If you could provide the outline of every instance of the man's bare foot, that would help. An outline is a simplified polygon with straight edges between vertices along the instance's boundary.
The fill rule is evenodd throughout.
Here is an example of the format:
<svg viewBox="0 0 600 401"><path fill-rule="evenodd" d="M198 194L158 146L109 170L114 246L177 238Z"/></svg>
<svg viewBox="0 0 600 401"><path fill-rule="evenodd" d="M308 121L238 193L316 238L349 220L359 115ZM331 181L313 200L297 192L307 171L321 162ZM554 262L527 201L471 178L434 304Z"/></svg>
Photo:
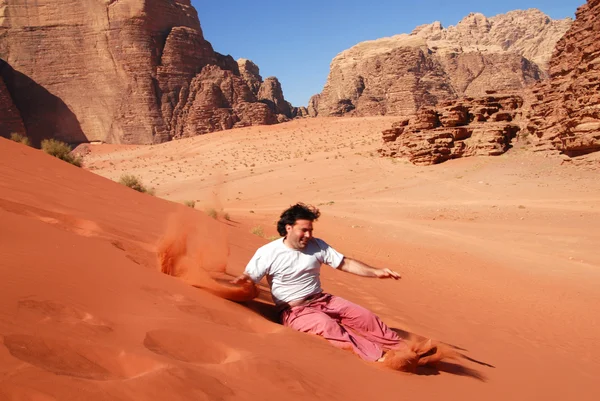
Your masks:
<svg viewBox="0 0 600 401"><path fill-rule="evenodd" d="M460 354L449 347L442 344L438 344L428 352L420 356L418 366L435 366L439 362L443 360L454 359L459 359Z"/></svg>
<svg viewBox="0 0 600 401"><path fill-rule="evenodd" d="M377 361L382 362L386 367L396 370L407 372L415 372L416 370L419 358L415 352L407 348L401 349L388 351L383 357Z"/></svg>
<svg viewBox="0 0 600 401"><path fill-rule="evenodd" d="M452 359L457 357L457 353L439 344L433 343L432 339L428 339L420 342L409 343L408 346L401 349L391 350L386 353L377 361L384 363L385 366L397 370L414 373L419 366L432 366L444 359Z"/></svg>

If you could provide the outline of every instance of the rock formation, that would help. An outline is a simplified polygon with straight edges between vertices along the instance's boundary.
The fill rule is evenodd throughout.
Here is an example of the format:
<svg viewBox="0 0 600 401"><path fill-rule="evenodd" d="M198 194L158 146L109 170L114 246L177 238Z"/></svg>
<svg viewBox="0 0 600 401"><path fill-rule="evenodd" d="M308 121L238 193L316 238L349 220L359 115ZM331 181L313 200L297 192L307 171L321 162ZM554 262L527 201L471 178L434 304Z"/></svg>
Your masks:
<svg viewBox="0 0 600 401"><path fill-rule="evenodd" d="M555 51L550 62L550 79L534 87L532 93L533 102L529 116L530 121L527 130L538 138L542 150L549 146L571 156L575 156L600 150L600 0L588 0L587 4L580 7L576 14L576 19L569 30L557 44Z"/></svg>
<svg viewBox="0 0 600 401"><path fill-rule="evenodd" d="M521 134L535 137L535 150L548 150L559 151L569 156L578 156L600 150L600 0L590 0L576 12L576 19L558 43L549 63L549 78L521 92L521 96L509 96L489 95L477 98L469 98L443 103L437 108L422 107L414 118L400 121L382 133L384 145L379 151L383 156L406 157L416 164L427 164L438 163L452 158L477 154L497 155L509 148L511 139L521 130Z"/></svg>
<svg viewBox="0 0 600 401"><path fill-rule="evenodd" d="M175 138L186 137L209 132L257 124L273 124L277 122L277 118L266 104L257 101L255 96L242 78L231 71L222 69L215 65L210 65L205 67L179 95L179 101L173 112L172 122L172 131Z"/></svg>
<svg viewBox="0 0 600 401"><path fill-rule="evenodd" d="M479 155L485 156L498 155L509 149L511 141L521 129L518 123L522 113L523 98L515 95L502 95L490 94L484 97L442 102L436 108L428 107L421 108L413 118L401 120L382 133L384 145L378 152L385 156L408 158L413 164L424 165L435 164L454 158Z"/></svg>
<svg viewBox="0 0 600 401"><path fill-rule="evenodd" d="M19 111L16 107L2 77L0 76L0 136L9 138L12 133L14 133L25 136L26 134L24 125ZM0 69L6 68L6 63L0 60Z"/></svg>
<svg viewBox="0 0 600 401"><path fill-rule="evenodd" d="M525 11L515 11L489 18L479 14L471 14L454 26L444 29L439 22L418 27L411 33L361 43L341 53L334 58L326 85L318 98L312 98L309 107L309 115L394 115L405 116L415 113L421 106L432 106L441 101L455 99L465 96L473 97L485 95L487 90L508 91L517 90L537 82L546 75L546 65L555 44L571 25L571 19L554 21L539 11L532 9Z"/></svg>
<svg viewBox="0 0 600 401"><path fill-rule="evenodd" d="M281 85L276 77L268 77L261 85L258 95L258 100L268 105L276 114L286 116L284 117L290 118L292 114L292 106L284 99Z"/></svg>
<svg viewBox="0 0 600 401"><path fill-rule="evenodd" d="M311 117L316 117L318 114L319 101L321 94L317 94L312 96L309 100L308 106L307 107L308 115Z"/></svg>
<svg viewBox="0 0 600 401"><path fill-rule="evenodd" d="M257 98L259 102L265 103L276 116L279 122L285 121L291 118L302 117L308 116L308 111L306 107L295 107L285 100L279 80L275 77L269 77L263 80L259 72L259 68L252 61L245 59L239 59L238 64L241 75L253 93Z"/></svg>
<svg viewBox="0 0 600 401"><path fill-rule="evenodd" d="M237 61L239 69L241 75L244 79L250 89L256 97L258 94L263 80L259 72L259 67L254 63L250 60L244 59L242 58Z"/></svg>
<svg viewBox="0 0 600 401"><path fill-rule="evenodd" d="M237 62L233 58L216 53L204 38L196 12L189 0L38 0L34 2L23 0L3 0L0 21L0 56L15 69L1 74L20 112L28 134L35 142L45 137L55 137L70 142L102 141L120 143L155 143L186 135L192 135L241 125L273 123L278 120L271 110L260 105L253 91L242 76Z"/></svg>

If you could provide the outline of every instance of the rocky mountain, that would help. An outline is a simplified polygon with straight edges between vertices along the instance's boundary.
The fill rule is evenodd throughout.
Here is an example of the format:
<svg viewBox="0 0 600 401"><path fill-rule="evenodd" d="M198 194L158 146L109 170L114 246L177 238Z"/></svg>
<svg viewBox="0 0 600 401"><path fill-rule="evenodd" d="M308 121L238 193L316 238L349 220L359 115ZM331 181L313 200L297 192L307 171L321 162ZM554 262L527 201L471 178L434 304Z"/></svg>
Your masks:
<svg viewBox="0 0 600 401"><path fill-rule="evenodd" d="M383 145L379 152L385 156L409 158L414 164L436 164L452 158L476 155L498 155L509 149L513 138L518 134L528 142L533 142L533 150L560 152L568 156L577 156L600 151L600 0L590 0L576 12L576 19L565 34L558 42L549 62L549 78L533 86L511 95L489 94L481 97L467 98L441 103L436 107L423 107L411 118L400 120L389 129L382 132Z"/></svg>
<svg viewBox="0 0 600 401"><path fill-rule="evenodd" d="M527 129L529 133L534 134L541 149L550 147L571 156L576 156L600 150L600 0L588 0L586 4L580 7L576 14L576 19L570 29L557 44L550 63L550 79L535 86L531 93L532 104Z"/></svg>
<svg viewBox="0 0 600 401"><path fill-rule="evenodd" d="M57 0L3 0L0 21L0 57L9 63L12 68L2 70L2 76L16 106L20 111L28 134L35 143L45 137L54 137L73 143L92 141L144 144L162 142L174 138L252 124L270 124L278 121L277 113L283 111L266 102L259 102L253 89L249 87L237 63L232 57L218 54L204 37L196 11L188 0ZM266 98L283 98L281 93L265 93Z"/></svg>
<svg viewBox="0 0 600 401"><path fill-rule="evenodd" d="M538 10L532 9L524 11L515 11L489 18L477 13L470 14L456 25L444 29L439 22L418 27L410 34L403 34L361 43L341 53L333 59L328 80L321 94L311 99L308 109L311 115L409 115L414 113L422 106L433 106L443 101L467 96L474 97L484 95L488 90L503 91L517 90L535 83L546 76L547 62L556 43L573 22L569 19L553 20Z"/></svg>

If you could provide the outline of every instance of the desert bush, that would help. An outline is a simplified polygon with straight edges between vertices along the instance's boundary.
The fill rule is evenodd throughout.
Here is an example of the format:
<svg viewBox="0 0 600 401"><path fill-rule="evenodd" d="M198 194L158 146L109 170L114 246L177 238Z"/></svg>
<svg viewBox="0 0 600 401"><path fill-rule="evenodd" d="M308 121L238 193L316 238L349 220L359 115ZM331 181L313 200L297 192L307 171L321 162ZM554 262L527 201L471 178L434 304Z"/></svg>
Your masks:
<svg viewBox="0 0 600 401"><path fill-rule="evenodd" d="M129 174L124 174L119 178L119 183L139 192L143 193L147 193L154 196L154 189L149 189L145 187L139 178L133 175Z"/></svg>
<svg viewBox="0 0 600 401"><path fill-rule="evenodd" d="M186 200L185 202L184 200L184 205L189 206L187 207L195 208L195 206L196 202L193 200Z"/></svg>
<svg viewBox="0 0 600 401"><path fill-rule="evenodd" d="M224 219L228 221L231 221L231 217L229 213L225 212L227 213L224 213Z"/></svg>
<svg viewBox="0 0 600 401"><path fill-rule="evenodd" d="M72 149L69 145L63 142L53 139L44 139L41 143L41 149L46 153L81 168L82 163L81 158L75 156L71 154Z"/></svg>
<svg viewBox="0 0 600 401"><path fill-rule="evenodd" d="M217 212L214 208L210 208L206 210L206 214L214 219L218 218L217 217Z"/></svg>
<svg viewBox="0 0 600 401"><path fill-rule="evenodd" d="M11 140L22 144L27 146L31 146L31 144L28 137L25 136L18 133L13 132L12 134L11 132L10 138Z"/></svg>
<svg viewBox="0 0 600 401"><path fill-rule="evenodd" d="M257 227L253 227L250 232L255 235L259 236L260 237L264 237L264 231L262 227L263 226L255 226Z"/></svg>

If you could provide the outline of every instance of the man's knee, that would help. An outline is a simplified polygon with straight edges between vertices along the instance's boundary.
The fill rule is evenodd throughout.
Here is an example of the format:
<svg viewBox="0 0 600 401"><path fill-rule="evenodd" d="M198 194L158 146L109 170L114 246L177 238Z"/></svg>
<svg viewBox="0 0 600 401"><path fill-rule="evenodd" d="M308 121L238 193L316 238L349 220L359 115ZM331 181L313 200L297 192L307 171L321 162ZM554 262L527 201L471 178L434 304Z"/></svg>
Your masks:
<svg viewBox="0 0 600 401"><path fill-rule="evenodd" d="M368 319L377 319L377 316L371 311L361 306L344 299L338 297L340 315L347 318Z"/></svg>
<svg viewBox="0 0 600 401"><path fill-rule="evenodd" d="M334 333L341 332L342 328L337 321L324 314L309 314L297 318L290 322L289 326L297 331L306 332L317 334Z"/></svg>

